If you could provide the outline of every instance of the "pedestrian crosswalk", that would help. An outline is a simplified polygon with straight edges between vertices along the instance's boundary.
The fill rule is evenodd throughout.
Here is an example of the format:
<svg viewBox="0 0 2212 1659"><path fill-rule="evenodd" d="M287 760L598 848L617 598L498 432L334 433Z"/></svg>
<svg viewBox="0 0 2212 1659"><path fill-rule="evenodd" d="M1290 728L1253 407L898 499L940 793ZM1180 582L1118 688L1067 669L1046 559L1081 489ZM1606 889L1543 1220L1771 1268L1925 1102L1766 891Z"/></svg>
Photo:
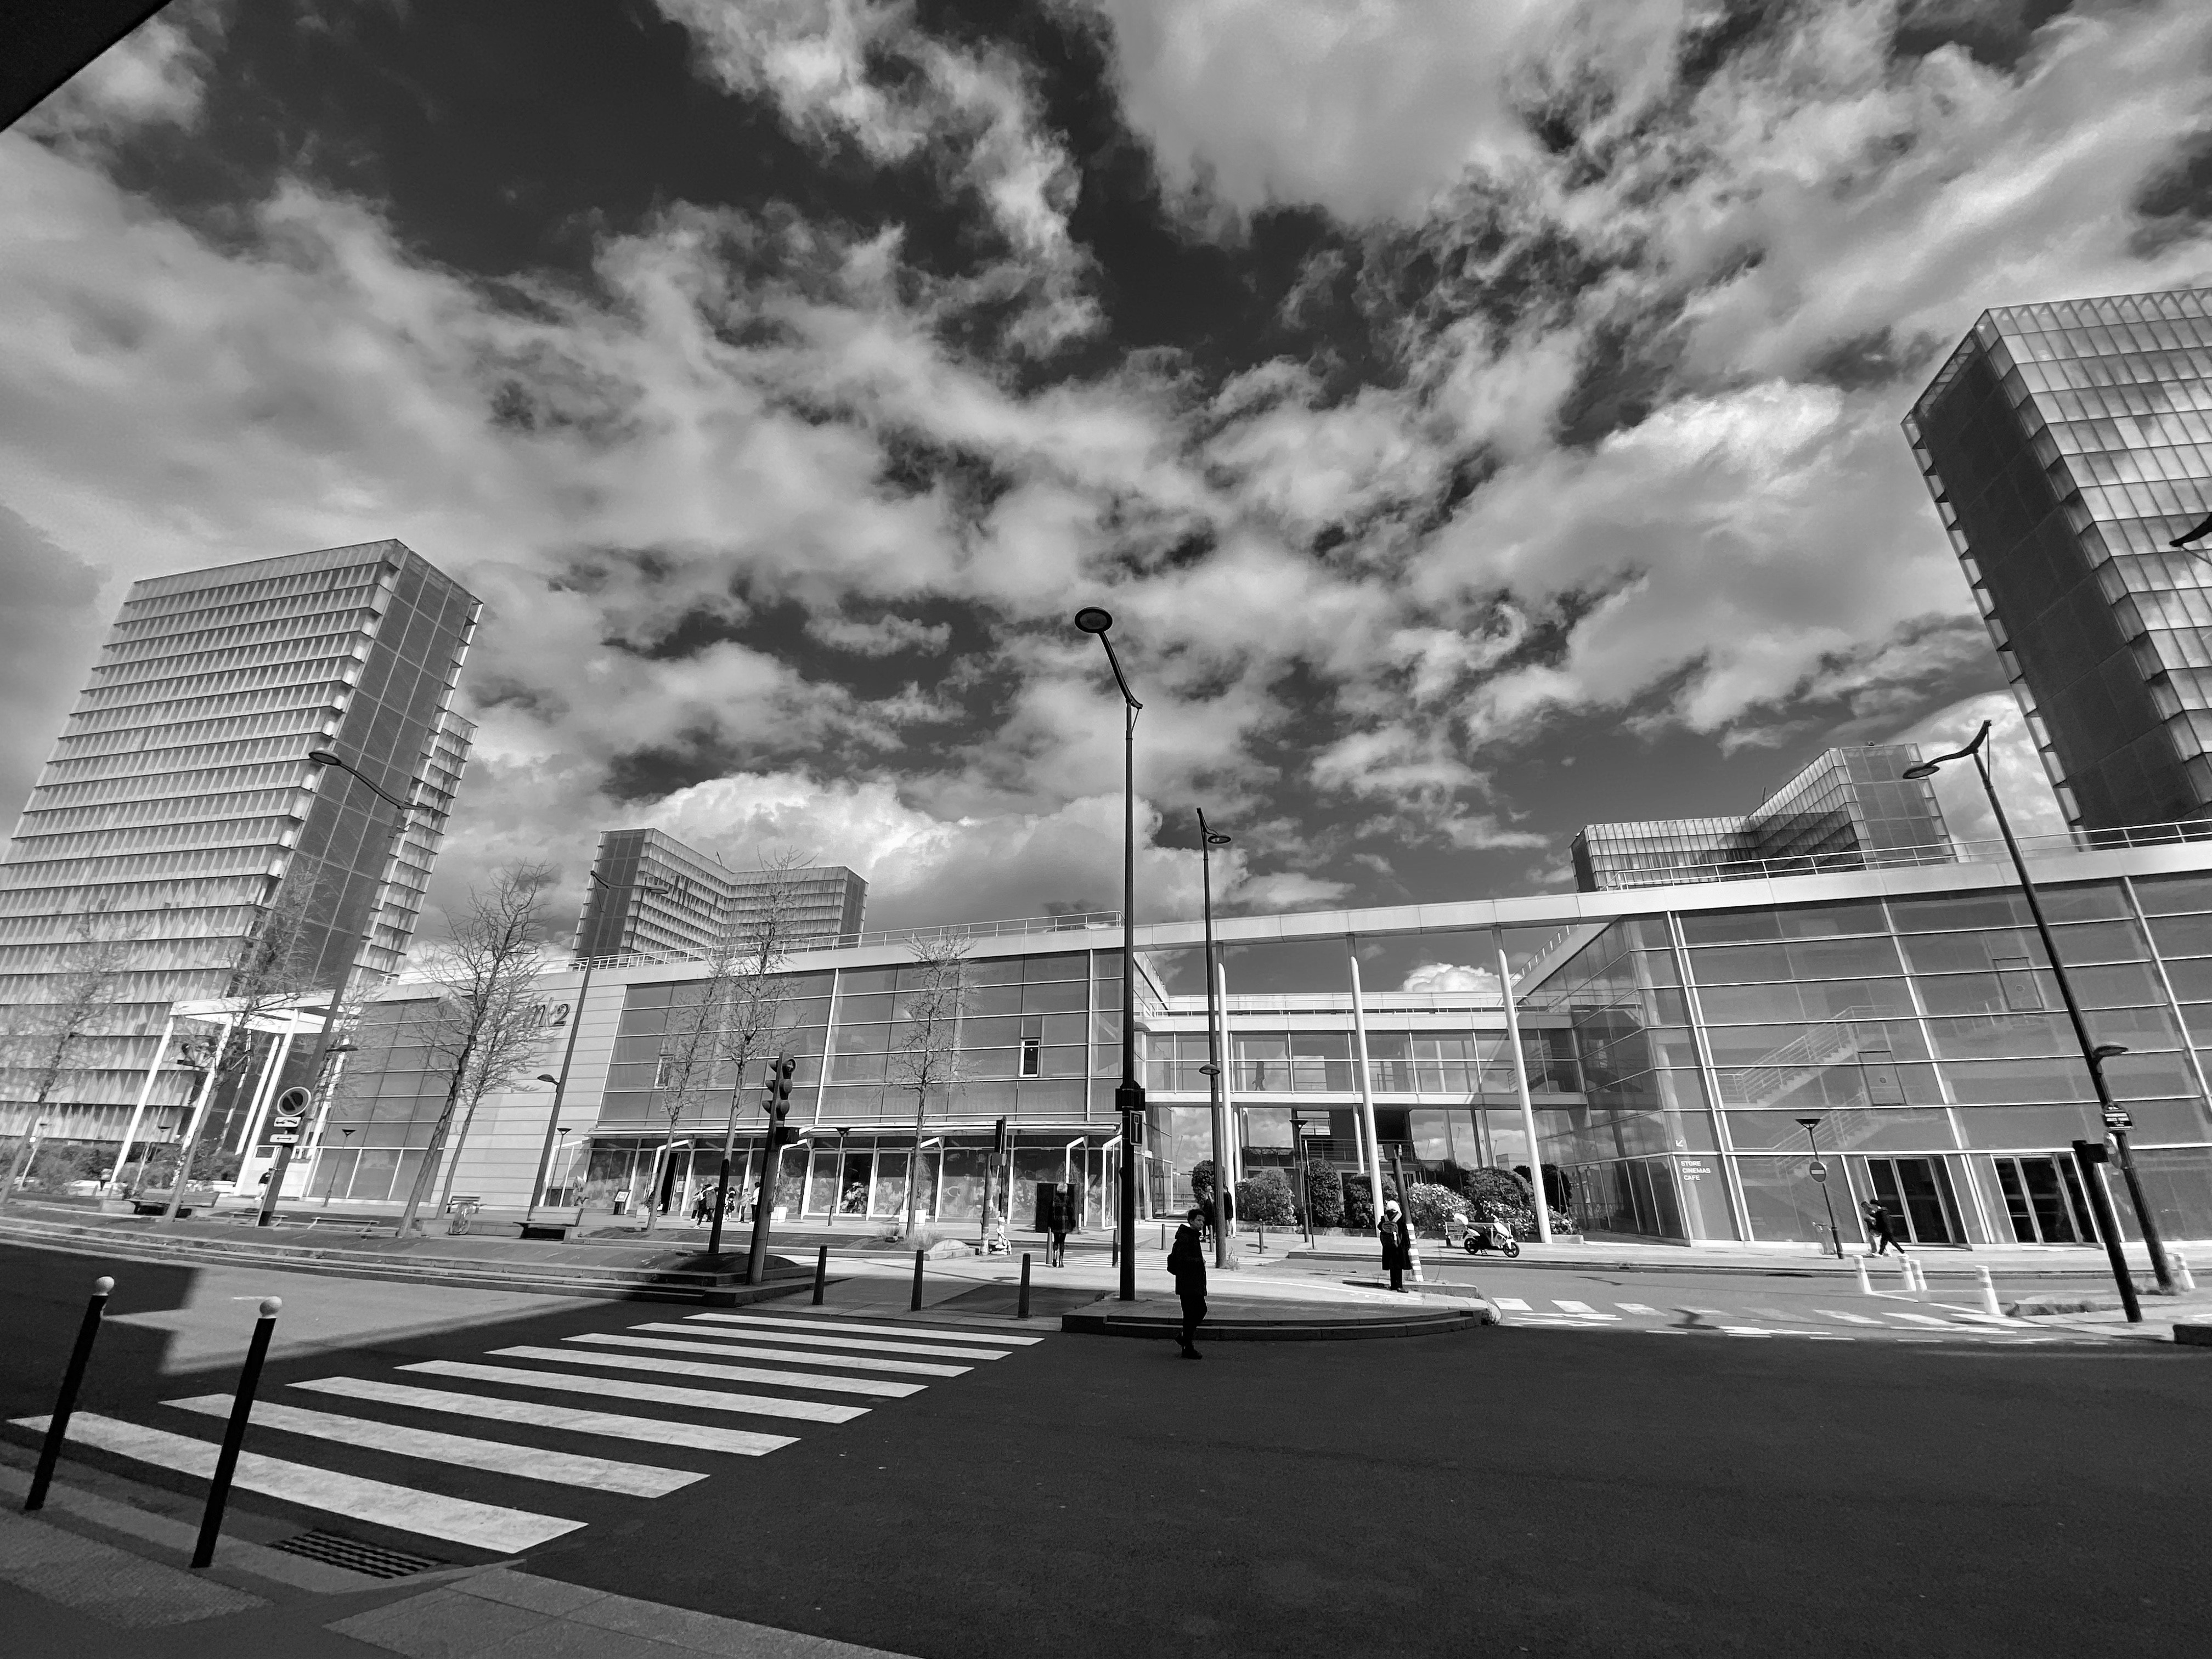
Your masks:
<svg viewBox="0 0 2212 1659"><path fill-rule="evenodd" d="M426 1359L395 1366L398 1377L338 1374L299 1377L256 1400L235 1487L330 1515L504 1555L533 1547L586 1526L561 1492L651 1501L740 1468L719 1458L763 1456L1045 1341L1046 1337L809 1315L720 1312L636 1322L617 1330L575 1332L559 1342L501 1346L471 1359ZM70 1422L70 1442L138 1463L204 1479L210 1475L234 1396L216 1392L161 1401L161 1424L81 1412ZM491 1475L499 1503L453 1495L442 1471L467 1469ZM641 1461L611 1442L651 1447L668 1462ZM365 1452L371 1473L331 1466ZM43 1432L44 1417L14 1419L17 1426ZM198 1419L208 1438L180 1431Z"/></svg>
<svg viewBox="0 0 2212 1659"><path fill-rule="evenodd" d="M2055 1334L2024 1321L1940 1304L1937 1313L1873 1305L1865 1312L1818 1307L1784 1308L1770 1304L1744 1304L1732 1309L1683 1305L1663 1308L1640 1302L1618 1302L1602 1309L1587 1301L1566 1298L1541 1299L1499 1296L1489 1297L1508 1325L1680 1334L1701 1331L1742 1338L1796 1337L1815 1340L1844 1341L1877 1335L1900 1341L1942 1340L1933 1333L1988 1342L2031 1344L2112 1340L2075 1328Z"/></svg>

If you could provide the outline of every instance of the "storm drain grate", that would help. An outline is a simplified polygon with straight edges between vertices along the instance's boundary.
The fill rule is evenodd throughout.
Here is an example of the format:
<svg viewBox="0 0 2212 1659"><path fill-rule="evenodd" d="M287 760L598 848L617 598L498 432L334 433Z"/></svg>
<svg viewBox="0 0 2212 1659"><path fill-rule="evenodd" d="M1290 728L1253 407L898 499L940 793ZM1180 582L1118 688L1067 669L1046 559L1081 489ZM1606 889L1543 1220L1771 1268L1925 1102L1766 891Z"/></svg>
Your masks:
<svg viewBox="0 0 2212 1659"><path fill-rule="evenodd" d="M319 1529L276 1541L268 1547L312 1559L370 1577L386 1579L396 1578L449 1565L447 1562L374 1546Z"/></svg>

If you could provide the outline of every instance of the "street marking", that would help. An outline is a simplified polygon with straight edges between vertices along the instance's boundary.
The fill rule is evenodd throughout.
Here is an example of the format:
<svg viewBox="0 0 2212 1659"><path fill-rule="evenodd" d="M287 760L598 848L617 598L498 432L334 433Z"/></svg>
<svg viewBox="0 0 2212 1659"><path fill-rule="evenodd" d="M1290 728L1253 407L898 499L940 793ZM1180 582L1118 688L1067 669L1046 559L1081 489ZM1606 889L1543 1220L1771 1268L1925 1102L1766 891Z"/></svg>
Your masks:
<svg viewBox="0 0 2212 1659"><path fill-rule="evenodd" d="M525 1401L412 1387L369 1379L335 1376L294 1382L293 1387L425 1411L486 1419L743 1455L761 1455L796 1442L796 1437L669 1419L647 1418Z"/></svg>
<svg viewBox="0 0 2212 1659"><path fill-rule="evenodd" d="M1773 1318L1787 1323L1799 1316L1789 1310L1773 1307L1752 1304L1747 1304L1747 1310L1762 1316Z"/></svg>
<svg viewBox="0 0 2212 1659"><path fill-rule="evenodd" d="M1495 1305L1504 1310L1525 1313L1530 1310L1528 1303L1521 1299L1504 1297L1492 1297Z"/></svg>
<svg viewBox="0 0 2212 1659"><path fill-rule="evenodd" d="M1553 1306L1581 1318L1610 1322L1617 1322L1619 1316L1599 1312L1589 1304L1579 1301L1553 1298Z"/></svg>
<svg viewBox="0 0 2212 1659"><path fill-rule="evenodd" d="M841 1424L866 1414L871 1407L652 1383L568 1372L557 1372L451 1361L427 1361L400 1366L400 1370L491 1382L747 1414ZM901 1395L919 1391L918 1386L886 1384L884 1389ZM563 1361L574 1357L561 1352Z"/></svg>
<svg viewBox="0 0 2212 1659"><path fill-rule="evenodd" d="M1650 1305L1638 1303L1621 1303L1615 1304L1627 1313L1641 1316L1661 1316L1660 1310Z"/></svg>
<svg viewBox="0 0 2212 1659"><path fill-rule="evenodd" d="M1881 1327L1881 1321L1869 1316L1848 1311L1814 1308L1814 1312L1838 1322L1863 1326Z"/></svg>
<svg viewBox="0 0 2212 1659"><path fill-rule="evenodd" d="M1739 1337L1770 1337L1778 1334L1763 1328L1751 1327L1723 1326L1719 1328L1723 1334Z"/></svg>
<svg viewBox="0 0 2212 1659"><path fill-rule="evenodd" d="M241 1451L234 1478L235 1487L344 1517L504 1553L515 1553L580 1528L584 1522L467 1500ZM81 1412L72 1418L70 1431L72 1441L204 1479L212 1478L218 1450L215 1443ZM16 1425L43 1431L48 1418L15 1419Z"/></svg>
<svg viewBox="0 0 2212 1659"><path fill-rule="evenodd" d="M730 1331L711 1327L702 1329L692 1323L655 1322L633 1326L630 1329L792 1345L805 1347L986 1360L1006 1357L1009 1351L981 1349L797 1333L749 1328ZM794 1357L834 1363L830 1356L809 1353ZM702 1315L690 1316L695 1320L714 1317Z"/></svg>
<svg viewBox="0 0 2212 1659"><path fill-rule="evenodd" d="M551 1483L648 1498L662 1496L706 1478L702 1474L658 1468L590 1455L480 1439L264 1401L254 1402L252 1420L254 1426L452 1465L487 1470ZM165 1406L228 1419L234 1405L233 1395L219 1394L165 1401Z"/></svg>
<svg viewBox="0 0 2212 1659"><path fill-rule="evenodd" d="M774 1370L616 1353L601 1353L525 1345L492 1351L490 1357L527 1358L732 1381L762 1382L817 1391L900 1398L919 1392L927 1385Z"/></svg>
<svg viewBox="0 0 2212 1659"><path fill-rule="evenodd" d="M1953 1321L1926 1315L1894 1311L1887 1316L1893 1319L1905 1321L1919 1325L1948 1328L1954 1326Z"/></svg>
<svg viewBox="0 0 2212 1659"><path fill-rule="evenodd" d="M866 1334L927 1336L933 1340L980 1342L998 1345L1031 1346L1044 1342L1045 1337L951 1330L933 1326L898 1326L853 1322L830 1315L783 1318L750 1314L708 1313L691 1316L695 1319L792 1328L817 1328L825 1325L840 1331Z"/></svg>
<svg viewBox="0 0 2212 1659"><path fill-rule="evenodd" d="M725 1340L690 1341L611 1333L574 1334L563 1340L568 1341L730 1357L787 1364L827 1364L854 1370L946 1377L964 1375L972 1367L944 1365L921 1362L736 1346ZM686 1328L677 1326L660 1328L685 1332Z"/></svg>

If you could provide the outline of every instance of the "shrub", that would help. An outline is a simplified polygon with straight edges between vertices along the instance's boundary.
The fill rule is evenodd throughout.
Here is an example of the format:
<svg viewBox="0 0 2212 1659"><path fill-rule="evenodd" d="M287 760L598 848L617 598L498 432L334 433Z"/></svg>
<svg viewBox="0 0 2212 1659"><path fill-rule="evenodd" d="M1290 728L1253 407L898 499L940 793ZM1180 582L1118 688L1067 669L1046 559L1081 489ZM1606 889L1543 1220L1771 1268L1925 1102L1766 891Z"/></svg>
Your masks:
<svg viewBox="0 0 2212 1659"><path fill-rule="evenodd" d="M1344 1184L1335 1167L1320 1159L1310 1160L1306 1167L1306 1192L1312 1212L1310 1222L1314 1226L1334 1226L1342 1224L1344 1218Z"/></svg>
<svg viewBox="0 0 2212 1659"><path fill-rule="evenodd" d="M1189 1180L1194 1205L1211 1212L1215 1180L1215 1164L1212 1159L1205 1159L1194 1165L1190 1173Z"/></svg>
<svg viewBox="0 0 2212 1659"><path fill-rule="evenodd" d="M1447 1222L1463 1222L1469 1213L1467 1200L1442 1184L1408 1182L1407 1213L1414 1230L1442 1232Z"/></svg>
<svg viewBox="0 0 2212 1659"><path fill-rule="evenodd" d="M1375 1226L1376 1221L1369 1186L1363 1176L1343 1184L1343 1225L1358 1230L1366 1230Z"/></svg>
<svg viewBox="0 0 2212 1659"><path fill-rule="evenodd" d="M1270 1168L1257 1170L1252 1177L1238 1183L1235 1190L1237 1215L1243 1223L1261 1227L1289 1227L1297 1224L1296 1207L1287 1182L1280 1170Z"/></svg>

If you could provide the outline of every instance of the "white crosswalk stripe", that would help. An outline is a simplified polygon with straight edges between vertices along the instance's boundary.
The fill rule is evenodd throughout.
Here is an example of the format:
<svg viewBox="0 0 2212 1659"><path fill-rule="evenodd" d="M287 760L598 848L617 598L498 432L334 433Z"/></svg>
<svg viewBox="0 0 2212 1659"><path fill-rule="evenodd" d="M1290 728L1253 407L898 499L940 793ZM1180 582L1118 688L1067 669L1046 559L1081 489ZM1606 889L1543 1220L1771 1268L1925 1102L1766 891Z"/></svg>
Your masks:
<svg viewBox="0 0 2212 1659"><path fill-rule="evenodd" d="M663 1468L592 1455L481 1439L289 1406L264 1400L256 1401L251 1418L253 1426L462 1467L481 1468L538 1480L642 1497L659 1497L705 1478L703 1474ZM163 1401L168 1407L227 1420L234 1406L232 1395L210 1395Z"/></svg>
<svg viewBox="0 0 2212 1659"><path fill-rule="evenodd" d="M1001 1347L1033 1347L1045 1339L1041 1336L1011 1336L1006 1332L951 1332L934 1325L860 1325L847 1317L836 1322L836 1329L860 1336L927 1336L932 1343L994 1343ZM827 1316L807 1318L769 1318L767 1314L692 1314L692 1318L708 1318L732 1325L781 1325L791 1329L819 1329L828 1323Z"/></svg>
<svg viewBox="0 0 2212 1659"><path fill-rule="evenodd" d="M1953 1326L1955 1322L1948 1319L1926 1315L1886 1310L1885 1313L1887 1317L1924 1326L1947 1328Z"/></svg>
<svg viewBox="0 0 2212 1659"><path fill-rule="evenodd" d="M371 1379L336 1376L295 1382L294 1388L424 1411L570 1431L593 1435L745 1455L760 1455L794 1443L797 1437L673 1419L647 1418L482 1395L411 1387Z"/></svg>
<svg viewBox="0 0 2212 1659"><path fill-rule="evenodd" d="M673 1352L729 1356L793 1364L830 1365L852 1370L945 1377L964 1375L971 1367L860 1356L738 1346L733 1340L687 1340L615 1333L581 1333L565 1338L566 1341ZM668 1330L689 1335L697 1334L683 1326L647 1324L632 1328L638 1330Z"/></svg>
<svg viewBox="0 0 2212 1659"><path fill-rule="evenodd" d="M870 1377L846 1377L687 1360L669 1357L520 1345L491 1351L490 1357L545 1360L569 1365L585 1365L726 1381L766 1383L817 1392L842 1393L884 1398L902 1398L922 1390L927 1384L899 1382Z"/></svg>
<svg viewBox="0 0 2212 1659"><path fill-rule="evenodd" d="M843 1337L748 1328L730 1329L715 1325L655 1322L635 1326L633 1329L678 1334L689 1336L785 1345L800 1350L791 1357L810 1362L839 1363L848 1352L913 1355L963 1360L994 1360L1006 1358L1011 1351L970 1348L919 1343Z"/></svg>
<svg viewBox="0 0 2212 1659"><path fill-rule="evenodd" d="M1867 1316L1847 1311L1815 1308L1813 1311L1830 1319L1855 1325L1879 1327L1881 1321Z"/></svg>
<svg viewBox="0 0 2212 1659"><path fill-rule="evenodd" d="M1659 1316L1659 1310L1647 1304L1638 1303L1620 1303L1616 1304L1626 1312L1635 1315L1647 1316Z"/></svg>
<svg viewBox="0 0 2212 1659"><path fill-rule="evenodd" d="M834 1424L847 1422L867 1413L871 1407L647 1382L576 1373L451 1361L422 1361L401 1366L402 1370L546 1390L581 1393L602 1397L685 1407L722 1412ZM902 1393L919 1391L909 1386Z"/></svg>
<svg viewBox="0 0 2212 1659"><path fill-rule="evenodd" d="M283 1460L246 1450L240 1453L234 1477L236 1487L288 1502L455 1543L507 1553L525 1550L580 1528L581 1522L467 1500ZM70 1422L70 1441L204 1479L212 1477L218 1449L216 1443L82 1412ZM17 1419L18 1425L43 1431L47 1418Z"/></svg>
<svg viewBox="0 0 2212 1659"><path fill-rule="evenodd" d="M1601 1313L1584 1302L1554 1298L1553 1305L1563 1311L1579 1317L1604 1321L1618 1321L1618 1315Z"/></svg>
<svg viewBox="0 0 2212 1659"><path fill-rule="evenodd" d="M1494 1305L1504 1310L1524 1313L1530 1311L1529 1304L1525 1300L1506 1297L1492 1297Z"/></svg>

